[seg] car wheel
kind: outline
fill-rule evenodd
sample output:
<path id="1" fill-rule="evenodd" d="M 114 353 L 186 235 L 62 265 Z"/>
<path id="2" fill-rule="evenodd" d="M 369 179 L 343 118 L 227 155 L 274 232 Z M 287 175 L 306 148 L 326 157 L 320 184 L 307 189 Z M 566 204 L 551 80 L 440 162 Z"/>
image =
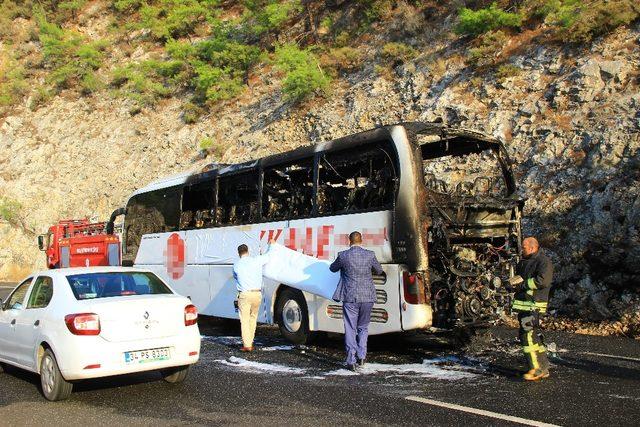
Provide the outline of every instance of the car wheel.
<path id="1" fill-rule="evenodd" d="M 161 370 L 161 374 L 166 382 L 174 384 L 182 383 L 186 379 L 188 375 L 189 370 L 190 366 L 184 366 L 180 367 Z"/>
<path id="2" fill-rule="evenodd" d="M 44 397 L 50 401 L 58 401 L 68 398 L 72 391 L 73 384 L 64 379 L 60 371 L 55 357 L 52 351 L 48 349 L 45 351 L 40 364 L 40 374 L 42 390 Z"/>
<path id="3" fill-rule="evenodd" d="M 283 291 L 277 301 L 276 312 L 276 318 L 281 334 L 289 341 L 295 344 L 306 344 L 312 341 L 313 335 L 309 329 L 309 318 L 307 306 L 305 299 L 301 291 L 289 288 Z"/>

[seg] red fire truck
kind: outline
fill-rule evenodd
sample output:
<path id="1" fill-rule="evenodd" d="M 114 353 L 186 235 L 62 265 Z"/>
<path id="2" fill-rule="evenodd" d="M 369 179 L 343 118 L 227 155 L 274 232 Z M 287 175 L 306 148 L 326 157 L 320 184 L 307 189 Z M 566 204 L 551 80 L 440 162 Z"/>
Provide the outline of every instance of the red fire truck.
<path id="1" fill-rule="evenodd" d="M 116 216 L 124 213 L 122 209 L 115 210 L 108 222 L 92 223 L 87 219 L 74 220 L 70 219 L 62 220 L 50 227 L 47 234 L 38 235 L 38 245 L 41 250 L 46 252 L 48 268 L 53 269 L 57 268 L 95 266 L 115 266 L 120 265 L 120 238 L 114 234 L 114 220 Z"/>

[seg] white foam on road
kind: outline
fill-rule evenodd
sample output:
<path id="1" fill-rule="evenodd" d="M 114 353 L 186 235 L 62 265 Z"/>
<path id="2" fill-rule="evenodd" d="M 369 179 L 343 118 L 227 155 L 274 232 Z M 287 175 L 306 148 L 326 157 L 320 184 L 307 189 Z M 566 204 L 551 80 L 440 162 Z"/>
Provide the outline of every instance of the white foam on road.
<path id="1" fill-rule="evenodd" d="M 258 348 L 258 350 L 263 351 L 290 351 L 295 349 L 295 347 L 291 345 L 280 345 L 278 346 L 264 347 Z"/>
<path id="2" fill-rule="evenodd" d="M 284 365 L 264 363 L 251 361 L 233 356 L 226 360 L 215 360 L 215 362 L 228 366 L 239 368 L 246 371 L 261 373 L 275 373 L 298 374 L 302 374 L 306 373 L 306 369 L 289 367 Z"/>
<path id="3" fill-rule="evenodd" d="M 203 340 L 227 346 L 232 345 L 242 345 L 242 341 L 241 337 L 233 336 L 204 336 L 204 335 L 200 337 Z"/>
<path id="4" fill-rule="evenodd" d="M 345 369 L 340 369 L 326 373 L 327 376 L 340 376 L 369 375 L 381 373 L 389 373 L 399 375 L 411 375 L 420 377 L 447 380 L 459 380 L 472 378 L 476 376 L 469 368 L 458 365 L 454 367 L 444 367 L 439 365 L 446 363 L 457 362 L 456 358 L 441 358 L 439 359 L 425 359 L 422 364 L 417 363 L 411 364 L 400 364 L 396 365 L 392 364 L 368 363 L 363 367 L 358 367 L 356 372 Z"/>

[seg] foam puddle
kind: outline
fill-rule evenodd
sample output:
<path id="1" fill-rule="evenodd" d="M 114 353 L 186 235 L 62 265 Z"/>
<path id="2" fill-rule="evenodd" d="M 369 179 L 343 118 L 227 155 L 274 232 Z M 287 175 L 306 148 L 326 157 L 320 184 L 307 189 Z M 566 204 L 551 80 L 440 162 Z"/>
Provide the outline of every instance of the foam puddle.
<path id="1" fill-rule="evenodd" d="M 245 371 L 261 373 L 275 373 L 298 374 L 304 374 L 308 370 L 300 368 L 295 368 L 277 364 L 271 364 L 251 361 L 233 356 L 226 360 L 216 360 L 214 361 L 227 366 L 240 368 Z"/>
<path id="2" fill-rule="evenodd" d="M 205 341 L 211 342 L 227 346 L 238 345 L 242 345 L 242 341 L 241 337 L 233 336 L 211 336 L 201 335 L 201 339 Z"/>
<path id="3" fill-rule="evenodd" d="M 406 375 L 410 375 L 425 378 L 448 380 L 459 380 L 472 378 L 476 376 L 474 373 L 460 369 L 466 369 L 458 365 L 455 369 L 444 368 L 438 365 L 447 362 L 455 362 L 454 358 L 445 358 L 443 359 L 425 359 L 422 364 L 417 363 L 411 364 L 401 364 L 397 365 L 374 363 L 367 363 L 363 368 L 358 368 L 356 372 L 345 369 L 341 369 L 325 373 L 326 376 L 342 376 L 369 375 L 383 373 L 396 374 L 397 376 Z"/>
<path id="4" fill-rule="evenodd" d="M 270 352 L 271 351 L 290 351 L 295 349 L 295 347 L 291 345 L 279 345 L 281 346 L 276 346 L 257 348 L 259 349 L 257 350 Z"/>

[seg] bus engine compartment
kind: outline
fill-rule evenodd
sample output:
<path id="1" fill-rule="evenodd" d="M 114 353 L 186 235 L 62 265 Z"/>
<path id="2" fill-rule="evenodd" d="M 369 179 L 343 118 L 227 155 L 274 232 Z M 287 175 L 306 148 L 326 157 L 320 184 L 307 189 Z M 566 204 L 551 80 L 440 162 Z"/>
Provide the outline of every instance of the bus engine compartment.
<path id="1" fill-rule="evenodd" d="M 447 329 L 494 322 L 510 309 L 512 294 L 508 281 L 512 277 L 519 258 L 521 241 L 521 218 L 524 201 L 516 195 L 516 186 L 509 159 L 502 144 L 495 139 L 471 132 L 458 131 L 449 135 L 429 135 L 421 140 L 422 168 L 427 200 L 425 214 L 428 225 L 428 248 L 430 293 L 434 327 Z"/>

